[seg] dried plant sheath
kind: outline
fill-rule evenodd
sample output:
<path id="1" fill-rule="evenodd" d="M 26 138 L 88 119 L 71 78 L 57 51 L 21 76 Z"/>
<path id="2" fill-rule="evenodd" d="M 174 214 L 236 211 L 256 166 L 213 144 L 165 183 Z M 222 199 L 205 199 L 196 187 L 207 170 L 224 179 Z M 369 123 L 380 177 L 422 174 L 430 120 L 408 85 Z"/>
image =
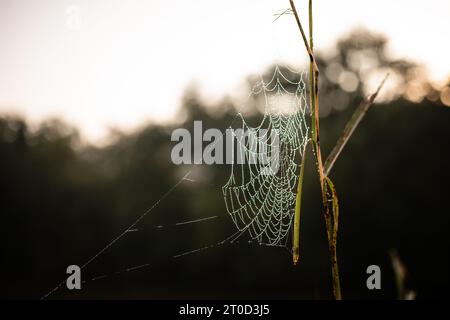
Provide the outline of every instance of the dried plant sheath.
<path id="1" fill-rule="evenodd" d="M 327 229 L 327 234 L 329 242 L 329 248 L 331 259 L 332 270 L 333 286 L 333 292 L 336 300 L 341 300 L 342 298 L 341 293 L 339 271 L 337 259 L 337 240 L 339 220 L 339 209 L 338 198 L 335 187 L 331 180 L 327 177 L 325 177 L 325 182 L 326 180 L 328 190 L 331 198 L 331 202 L 327 200 L 327 205 L 325 213 Z"/>

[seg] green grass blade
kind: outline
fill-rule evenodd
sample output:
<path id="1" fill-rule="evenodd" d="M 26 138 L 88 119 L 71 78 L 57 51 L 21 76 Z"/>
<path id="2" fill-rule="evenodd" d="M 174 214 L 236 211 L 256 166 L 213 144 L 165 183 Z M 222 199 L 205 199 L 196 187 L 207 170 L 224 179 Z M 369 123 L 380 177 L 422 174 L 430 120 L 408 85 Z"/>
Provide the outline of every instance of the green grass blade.
<path id="1" fill-rule="evenodd" d="M 293 263 L 295 266 L 298 262 L 300 253 L 299 247 L 300 241 L 300 228 L 301 208 L 302 194 L 305 162 L 306 156 L 306 143 L 303 153 L 300 170 L 298 181 L 296 198 L 295 211 L 294 220 L 293 243 Z"/>

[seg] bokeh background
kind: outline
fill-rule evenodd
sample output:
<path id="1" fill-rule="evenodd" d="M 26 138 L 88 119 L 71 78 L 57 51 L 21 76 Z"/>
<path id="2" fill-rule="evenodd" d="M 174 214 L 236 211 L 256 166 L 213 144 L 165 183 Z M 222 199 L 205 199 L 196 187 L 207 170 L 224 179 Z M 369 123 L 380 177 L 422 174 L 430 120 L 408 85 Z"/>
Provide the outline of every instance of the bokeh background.
<path id="1" fill-rule="evenodd" d="M 202 120 L 204 128 L 227 129 L 237 112 L 243 112 L 251 124 L 261 118 L 260 107 L 240 103 L 260 76 L 270 78 L 276 62 L 293 81 L 298 79 L 283 64 L 307 71 L 306 56 L 292 15 L 285 15 L 274 21 L 277 13 L 288 7 L 288 1 L 213 2 L 193 1 L 192 5 L 179 1 L 18 1 L 0 1 L 0 129 L 1 297 L 39 299 L 64 279 L 67 265 L 82 265 L 114 239 L 167 192 L 190 169 L 194 181 L 184 181 L 162 200 L 137 226 L 82 270 L 83 289 L 79 291 L 57 290 L 48 299 L 144 299 L 217 298 L 332 299 L 331 275 L 318 180 L 310 151 L 306 170 L 301 231 L 300 265 L 293 267 L 289 250 L 245 243 L 215 247 L 177 258 L 177 254 L 218 243 L 234 232 L 234 227 L 226 212 L 221 189 L 231 171 L 228 165 L 174 166 L 170 159 L 172 130 L 181 127 L 192 129 L 194 120 Z M 316 1 L 316 48 L 320 71 L 321 144 L 327 156 L 355 108 L 377 85 L 387 72 L 390 76 L 376 104 L 371 108 L 330 173 L 339 194 L 341 212 L 338 248 L 343 297 L 351 299 L 398 299 L 396 275 L 403 274 L 405 289 L 417 298 L 449 298 L 449 216 L 448 201 L 450 174 L 447 168 L 450 151 L 450 61 L 448 1 L 426 1 L 370 2 L 345 1 Z M 368 291 L 366 285 L 366 266 L 378 264 L 382 271 L 382 290 Z M 176 223 L 217 215 L 215 219 L 181 226 Z M 297 1 L 302 17 L 307 3 Z"/>

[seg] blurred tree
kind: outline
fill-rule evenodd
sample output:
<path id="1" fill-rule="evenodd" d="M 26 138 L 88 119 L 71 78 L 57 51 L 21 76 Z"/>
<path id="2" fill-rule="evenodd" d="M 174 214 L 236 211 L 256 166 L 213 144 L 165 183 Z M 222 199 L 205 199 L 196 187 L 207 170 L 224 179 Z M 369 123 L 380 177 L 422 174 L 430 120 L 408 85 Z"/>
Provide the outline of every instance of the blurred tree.
<path id="1" fill-rule="evenodd" d="M 339 249 L 342 270 L 343 294 L 345 298 L 396 298 L 395 280 L 388 253 L 394 247 L 408 269 L 418 297 L 448 297 L 449 276 L 447 271 L 449 244 L 446 233 L 450 225 L 447 204 L 449 173 L 445 169 L 449 157 L 450 117 L 449 86 L 436 88 L 424 80 L 423 70 L 411 62 L 391 59 L 386 51 L 387 41 L 384 37 L 359 30 L 338 42 L 336 52 L 332 56 L 319 55 L 318 61 L 321 72 L 322 144 L 326 154 L 332 147 L 353 109 L 371 88 L 376 78 L 390 71 L 393 81 L 382 102 L 371 109 L 337 162 L 332 175 L 340 195 L 342 210 Z M 227 128 L 233 120 L 236 107 L 229 98 L 214 104 L 203 101 L 197 91 L 192 88 L 185 93 L 177 125 L 150 125 L 130 134 L 116 132 L 110 144 L 104 147 L 81 146 L 77 131 L 58 120 L 47 121 L 35 130 L 30 130 L 24 119 L 0 117 L 0 210 L 2 217 L 1 250 L 2 298 L 38 298 L 64 278 L 66 265 L 84 263 L 162 196 L 188 169 L 173 165 L 170 160 L 170 134 L 175 127 L 182 126 L 193 131 L 193 120 L 202 120 L 205 128 Z M 61 289 L 55 296 L 84 297 L 192 298 L 199 297 L 331 298 L 326 239 L 324 235 L 317 179 L 313 166 L 306 172 L 304 212 L 302 223 L 302 259 L 299 268 L 293 268 L 285 251 L 241 245 L 218 249 L 176 260 L 170 258 L 175 254 L 219 241 L 233 232 L 232 224 L 226 215 L 220 188 L 229 174 L 227 165 L 199 166 L 192 172 L 198 183 L 186 181 L 138 225 L 140 232 L 133 233 L 113 246 L 84 272 L 86 277 L 122 270 L 134 265 L 151 262 L 151 271 L 131 273 L 88 284 L 79 294 Z M 383 274 L 382 291 L 370 293 L 365 286 L 365 270 L 369 264 L 380 264 Z M 174 223 L 214 215 L 220 216 L 213 222 L 175 229 Z M 261 117 L 254 99 L 249 106 L 248 121 L 256 124 Z M 296 76 L 284 67 L 283 72 L 289 77 Z M 269 68 L 263 77 L 273 74 L 273 68 Z M 249 77 L 249 86 L 254 82 L 254 77 Z"/>

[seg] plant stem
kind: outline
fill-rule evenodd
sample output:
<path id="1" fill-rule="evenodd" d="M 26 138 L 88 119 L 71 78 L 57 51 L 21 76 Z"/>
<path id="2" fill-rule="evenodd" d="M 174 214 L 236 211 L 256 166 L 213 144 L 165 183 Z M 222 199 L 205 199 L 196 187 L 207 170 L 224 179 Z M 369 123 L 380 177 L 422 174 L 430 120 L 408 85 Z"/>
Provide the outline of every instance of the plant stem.
<path id="1" fill-rule="evenodd" d="M 310 62 L 314 64 L 314 70 L 315 68 L 318 72 L 318 67 L 315 60 L 312 50 L 310 46 L 306 37 L 306 35 L 302 26 L 293 0 L 290 0 L 290 2 L 291 8 L 294 14 L 296 21 L 301 33 L 301 35 L 308 53 L 309 59 L 310 57 Z"/>
<path id="2" fill-rule="evenodd" d="M 338 268 L 336 249 L 337 228 L 338 222 L 337 218 L 338 216 L 337 196 L 330 180 L 324 173 L 320 144 L 319 131 L 319 99 L 318 88 L 319 72 L 313 52 L 313 25 L 312 0 L 309 0 L 309 45 L 302 26 L 293 0 L 290 0 L 291 8 L 297 22 L 304 43 L 310 59 L 310 78 L 309 82 L 310 88 L 310 105 L 312 121 L 312 145 L 314 153 L 316 157 L 316 163 L 320 181 L 321 190 L 327 234 L 331 259 L 333 284 L 333 292 L 336 300 L 341 300 L 340 282 Z M 332 196 L 333 208 L 332 206 L 333 218 L 330 214 L 330 205 L 328 200 L 331 200 L 328 192 L 331 188 Z"/>
<path id="3" fill-rule="evenodd" d="M 310 72 L 309 83 L 310 101 L 311 125 L 311 140 L 312 148 L 316 158 L 316 163 L 320 181 L 325 221 L 331 261 L 333 286 L 333 293 L 336 300 L 342 300 L 340 284 L 339 271 L 337 257 L 337 240 L 339 209 L 337 193 L 333 184 L 328 176 L 335 162 L 354 131 L 374 101 L 385 82 L 387 75 L 374 93 L 357 108 L 345 128 L 342 135 L 327 159 L 324 166 L 322 160 L 319 133 L 319 94 L 318 90 L 319 70 L 314 56 L 313 43 L 313 23 L 312 0 L 309 0 L 309 44 L 300 20 L 293 0 L 290 0 L 290 5 L 298 26 L 303 41 L 310 60 Z M 298 261 L 298 254 L 300 211 L 301 194 L 303 179 L 303 157 L 302 166 L 299 176 L 299 182 L 296 203 L 296 212 L 294 220 L 294 250 L 293 254 L 294 264 Z"/>
<path id="4" fill-rule="evenodd" d="M 337 238 L 338 232 L 339 210 L 338 197 L 334 185 L 329 177 L 325 177 L 326 184 L 331 194 L 329 198 L 327 197 L 327 201 L 325 211 L 325 215 L 327 230 L 327 234 L 328 238 L 330 255 L 332 268 L 333 290 L 334 295 L 336 300 L 342 300 L 340 285 L 340 281 L 338 264 L 337 257 Z M 331 210 L 330 209 L 330 202 L 328 199 L 331 200 Z M 330 210 L 332 214 L 330 214 Z"/>

